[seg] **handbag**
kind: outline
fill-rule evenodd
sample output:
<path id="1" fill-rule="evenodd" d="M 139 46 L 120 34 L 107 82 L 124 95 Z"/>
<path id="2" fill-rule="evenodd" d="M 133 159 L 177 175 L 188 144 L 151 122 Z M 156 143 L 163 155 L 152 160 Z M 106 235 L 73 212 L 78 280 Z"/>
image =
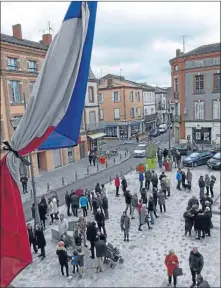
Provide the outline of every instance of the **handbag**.
<path id="1" fill-rule="evenodd" d="M 182 276 L 183 275 L 182 268 L 178 267 L 176 267 L 173 272 L 174 277 Z"/>

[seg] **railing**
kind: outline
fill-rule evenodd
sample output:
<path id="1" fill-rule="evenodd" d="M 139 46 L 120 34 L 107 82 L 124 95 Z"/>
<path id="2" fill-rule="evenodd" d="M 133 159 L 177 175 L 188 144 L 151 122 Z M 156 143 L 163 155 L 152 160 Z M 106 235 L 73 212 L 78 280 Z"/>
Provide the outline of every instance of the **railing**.
<path id="1" fill-rule="evenodd" d="M 205 92 L 205 90 L 203 89 L 195 89 L 194 92 L 194 94 L 204 94 Z"/>
<path id="2" fill-rule="evenodd" d="M 89 131 L 93 131 L 105 128 L 105 123 L 101 122 L 97 122 L 99 123 L 91 123 L 86 125 L 86 130 Z"/>
<path id="3" fill-rule="evenodd" d="M 179 92 L 174 92 L 174 99 L 179 99 Z"/>

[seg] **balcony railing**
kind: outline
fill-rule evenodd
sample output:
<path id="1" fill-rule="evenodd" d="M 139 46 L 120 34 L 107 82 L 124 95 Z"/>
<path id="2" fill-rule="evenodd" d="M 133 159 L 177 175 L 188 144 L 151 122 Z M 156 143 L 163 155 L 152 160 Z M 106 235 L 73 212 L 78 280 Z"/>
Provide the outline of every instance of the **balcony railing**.
<path id="1" fill-rule="evenodd" d="M 179 99 L 179 92 L 174 92 L 174 99 Z"/>
<path id="2" fill-rule="evenodd" d="M 205 92 L 205 90 L 203 89 L 195 89 L 194 92 L 194 94 L 204 94 Z"/>
<path id="3" fill-rule="evenodd" d="M 171 115 L 171 122 L 181 122 L 181 116 L 179 115 Z"/>
<path id="4" fill-rule="evenodd" d="M 104 129 L 105 127 L 105 123 L 101 122 L 97 122 L 99 123 L 91 123 L 86 125 L 86 130 L 89 131 L 93 131 L 101 129 Z"/>

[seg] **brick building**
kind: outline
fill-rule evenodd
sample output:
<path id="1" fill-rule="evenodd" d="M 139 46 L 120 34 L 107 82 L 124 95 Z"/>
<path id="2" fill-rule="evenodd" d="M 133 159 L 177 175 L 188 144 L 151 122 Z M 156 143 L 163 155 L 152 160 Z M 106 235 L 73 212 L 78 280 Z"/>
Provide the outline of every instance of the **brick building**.
<path id="1" fill-rule="evenodd" d="M 13 32 L 13 36 L 1 34 L 1 132 L 1 141 L 10 139 L 20 120 L 24 112 L 24 96 L 27 103 L 32 90 L 32 89 L 42 65 L 49 46 L 52 40 L 52 35 L 48 34 L 43 35 L 41 42 L 36 42 L 23 39 L 21 25 L 17 24 L 12 27 Z M 86 156 L 88 150 L 87 135 L 85 129 L 85 120 L 83 116 L 79 141 L 79 145 L 73 148 L 44 151 L 33 151 L 33 157 L 34 172 L 37 176 L 40 171 L 51 171 L 55 168 L 62 166 Z M 21 172 L 25 172 L 30 173 L 21 165 Z M 1 151 L 1 158 L 4 154 L 4 151 Z M 89 78 L 92 77 L 90 72 Z"/>

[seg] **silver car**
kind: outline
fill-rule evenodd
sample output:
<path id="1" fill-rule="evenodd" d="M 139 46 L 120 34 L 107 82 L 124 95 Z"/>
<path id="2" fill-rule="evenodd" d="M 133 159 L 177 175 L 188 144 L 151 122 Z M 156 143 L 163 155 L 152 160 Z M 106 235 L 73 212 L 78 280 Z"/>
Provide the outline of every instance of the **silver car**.
<path id="1" fill-rule="evenodd" d="M 147 144 L 139 144 L 135 149 L 133 154 L 135 158 L 139 158 L 139 157 L 141 158 L 146 157 L 146 152 Z"/>

